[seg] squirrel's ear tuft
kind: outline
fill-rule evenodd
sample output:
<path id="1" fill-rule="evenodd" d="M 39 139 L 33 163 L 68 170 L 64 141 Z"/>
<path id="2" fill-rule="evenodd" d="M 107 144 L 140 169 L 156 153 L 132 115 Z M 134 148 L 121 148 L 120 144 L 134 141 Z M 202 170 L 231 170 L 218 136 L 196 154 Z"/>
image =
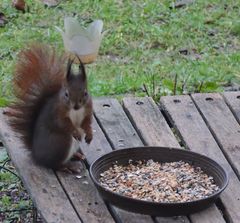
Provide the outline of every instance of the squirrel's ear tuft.
<path id="1" fill-rule="evenodd" d="M 83 80 L 86 80 L 86 76 L 85 69 L 84 65 L 78 55 L 75 56 L 78 58 L 80 64 L 79 65 L 79 72 L 81 75 Z"/>
<path id="2" fill-rule="evenodd" d="M 69 59 L 67 65 L 67 72 L 66 77 L 67 81 L 69 81 L 71 77 L 71 68 L 73 61 L 74 60 Z"/>

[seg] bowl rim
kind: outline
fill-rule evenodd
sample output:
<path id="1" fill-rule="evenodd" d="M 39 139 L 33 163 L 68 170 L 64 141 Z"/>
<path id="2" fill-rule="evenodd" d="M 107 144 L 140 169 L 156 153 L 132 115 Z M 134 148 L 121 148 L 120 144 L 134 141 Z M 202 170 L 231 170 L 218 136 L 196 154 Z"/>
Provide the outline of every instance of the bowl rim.
<path id="1" fill-rule="evenodd" d="M 96 185 L 103 190 L 107 192 L 109 192 L 115 196 L 119 197 L 121 199 L 126 199 L 135 202 L 140 202 L 141 204 L 150 205 L 161 205 L 165 206 L 180 205 L 187 205 L 197 203 L 203 201 L 205 201 L 219 195 L 224 191 L 227 186 L 229 182 L 229 175 L 225 168 L 214 160 L 206 156 L 196 152 L 190 151 L 190 150 L 171 147 L 159 146 L 139 146 L 137 147 L 129 147 L 121 149 L 113 150 L 105 154 L 94 160 L 90 166 L 89 172 L 91 178 Z M 128 197 L 112 191 L 102 186 L 95 177 L 93 173 L 93 168 L 99 160 L 110 154 L 118 153 L 122 151 L 139 149 L 140 148 L 147 148 L 145 149 L 157 148 L 171 150 L 187 152 L 188 153 L 199 156 L 212 162 L 222 170 L 225 176 L 225 181 L 223 185 L 219 190 L 207 197 L 191 201 L 181 202 L 158 202 L 142 200 L 141 199 Z"/>

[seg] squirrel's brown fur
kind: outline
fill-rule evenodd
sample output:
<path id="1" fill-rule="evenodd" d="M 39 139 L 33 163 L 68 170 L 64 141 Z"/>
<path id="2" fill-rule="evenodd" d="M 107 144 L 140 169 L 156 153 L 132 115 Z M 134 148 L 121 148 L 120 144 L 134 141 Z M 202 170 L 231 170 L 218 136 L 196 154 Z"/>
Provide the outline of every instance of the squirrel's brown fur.
<path id="1" fill-rule="evenodd" d="M 33 132 L 34 124 L 43 105 L 49 97 L 58 92 L 62 86 L 65 77 L 64 60 L 64 56 L 58 56 L 54 50 L 46 45 L 33 44 L 27 49 L 20 52 L 16 66 L 13 82 L 14 94 L 16 97 L 16 102 L 10 106 L 14 113 L 14 117 L 10 118 L 10 124 L 16 132 L 19 132 L 27 148 L 31 148 L 32 144 Z"/>
<path id="2" fill-rule="evenodd" d="M 72 155 L 73 138 L 80 140 L 82 139 L 82 132 L 86 134 L 85 141 L 90 144 L 92 137 L 92 131 L 91 127 L 92 117 L 92 101 L 90 96 L 87 91 L 87 80 L 84 67 L 80 60 L 79 73 L 74 75 L 71 69 L 72 61 L 69 60 L 66 67 L 65 58 L 56 54 L 52 48 L 42 45 L 35 44 L 24 50 L 20 53 L 13 80 L 14 91 L 16 98 L 15 104 L 11 105 L 8 115 L 9 117 L 9 122 L 13 129 L 19 134 L 27 148 L 32 150 L 33 157 L 38 163 L 48 167 L 57 168 L 66 162 Z"/>

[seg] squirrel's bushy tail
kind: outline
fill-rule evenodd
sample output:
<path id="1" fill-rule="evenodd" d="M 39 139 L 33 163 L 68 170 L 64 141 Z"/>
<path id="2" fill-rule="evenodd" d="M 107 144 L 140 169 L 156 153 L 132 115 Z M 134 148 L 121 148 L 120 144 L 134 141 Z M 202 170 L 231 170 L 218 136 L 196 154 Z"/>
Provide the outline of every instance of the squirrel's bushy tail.
<path id="1" fill-rule="evenodd" d="M 27 148 L 31 148 L 33 135 L 34 126 L 42 107 L 48 98 L 52 96 L 58 92 L 62 86 L 65 75 L 64 62 L 64 58 L 57 55 L 53 49 L 44 45 L 31 45 L 29 48 L 24 50 L 19 54 L 15 72 L 13 79 L 13 87 L 16 100 L 10 107 L 9 118 L 9 122 L 12 128 L 20 134 Z"/>

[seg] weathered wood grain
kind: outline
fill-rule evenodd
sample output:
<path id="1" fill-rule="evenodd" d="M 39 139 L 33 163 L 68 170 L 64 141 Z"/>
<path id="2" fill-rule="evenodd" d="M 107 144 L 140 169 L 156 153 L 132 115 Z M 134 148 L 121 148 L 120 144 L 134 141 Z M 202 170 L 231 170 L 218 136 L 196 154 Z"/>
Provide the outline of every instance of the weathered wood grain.
<path id="1" fill-rule="evenodd" d="M 169 97 L 161 97 L 161 104 L 165 110 L 167 115 L 177 130 L 179 135 L 186 147 L 194 151 L 209 157 L 213 159 L 223 166 L 227 171 L 229 175 L 230 180 L 228 186 L 224 192 L 221 196 L 221 199 L 224 205 L 229 218 L 231 222 L 238 222 L 240 218 L 240 184 L 238 179 L 228 162 L 225 158 L 222 152 L 204 121 L 201 116 L 193 102 L 189 96 L 174 96 Z M 205 220 L 206 216 L 210 216 L 208 212 L 207 211 L 205 216 L 201 213 L 190 216 L 194 223 L 197 217 L 201 214 L 201 218 Z M 215 219 L 215 215 L 210 215 L 214 219 Z"/>
<path id="2" fill-rule="evenodd" d="M 186 216 L 175 216 L 173 217 L 156 217 L 155 220 L 156 223 L 190 223 L 190 222 Z"/>
<path id="3" fill-rule="evenodd" d="M 101 126 L 105 133 L 111 141 L 111 143 L 115 149 L 119 149 L 138 146 L 144 146 L 140 138 L 127 117 L 118 101 L 114 99 L 99 99 L 94 102 L 95 115 L 101 124 Z M 135 214 L 130 215 L 127 211 L 128 215 L 124 214 L 121 218 L 122 222 L 126 223 L 137 222 L 135 223 L 142 222 L 153 222 L 150 216 Z M 171 222 L 169 218 L 169 223 L 176 223 L 176 221 L 172 220 Z"/>
<path id="4" fill-rule="evenodd" d="M 172 147 L 181 148 L 177 141 L 175 137 L 172 133 L 166 121 L 161 113 L 159 109 L 152 99 L 148 98 L 142 99 L 144 98 L 126 98 L 122 101 L 124 101 L 124 106 L 132 120 L 139 132 L 141 127 L 141 133 L 144 139 L 146 139 L 146 145 L 154 145 Z M 219 211 L 218 211 L 216 207 L 209 209 L 206 213 L 214 219 L 218 219 L 219 223 L 224 221 Z M 206 212 L 204 211 L 194 219 L 193 223 L 197 222 L 208 223 L 213 223 L 209 218 L 209 220 L 205 219 Z M 141 105 L 136 101 L 142 101 L 143 103 Z M 162 223 L 162 218 L 156 218 Z M 152 137 L 152 135 L 156 135 L 156 137 Z M 188 219 L 185 217 L 185 222 Z"/>
<path id="5" fill-rule="evenodd" d="M 134 128 L 125 114 L 121 106 L 117 100 L 115 99 L 98 99 L 94 101 L 94 108 L 96 117 L 103 129 L 114 149 L 118 149 L 136 146 L 142 146 L 143 144 Z"/>
<path id="6" fill-rule="evenodd" d="M 163 116 L 154 102 L 152 98 L 148 97 L 142 98 L 133 98 L 129 97 L 123 99 L 123 105 L 129 117 L 133 122 L 132 122 L 136 128 L 139 134 L 146 144 L 154 146 L 157 145 L 165 146 L 169 146 L 177 148 L 181 148 L 175 137 Z M 147 134 L 149 130 L 151 134 Z"/>
<path id="7" fill-rule="evenodd" d="M 61 172 L 57 172 L 58 177 L 74 207 L 80 216 L 83 223 L 111 223 L 115 222 L 109 212 L 105 204 L 102 199 L 99 195 L 89 175 L 88 170 L 86 170 L 77 175 Z"/>
<path id="8" fill-rule="evenodd" d="M 237 92 L 227 92 L 223 93 L 223 95 L 225 99 L 226 102 L 230 108 L 238 122 L 240 125 L 240 93 L 239 91 Z"/>
<path id="9" fill-rule="evenodd" d="M 213 223 L 223 223 L 226 221 L 223 218 L 222 213 L 217 209 L 216 205 L 212 205 L 212 206 L 205 210 L 204 211 L 193 214 L 190 216 L 191 222 L 198 223 L 206 223 L 204 222 Z"/>
<path id="10" fill-rule="evenodd" d="M 238 176 L 240 177 L 240 161 L 239 163 L 240 157 L 240 126 L 234 117 L 232 113 L 224 101 L 221 95 L 215 93 L 213 94 L 193 94 L 192 97 L 198 108 L 200 112 L 204 118 L 207 124 L 213 135 L 231 164 Z"/>
<path id="11" fill-rule="evenodd" d="M 51 170 L 36 166 L 33 162 L 30 156 L 28 151 L 24 148 L 20 141 L 9 128 L 6 123 L 6 119 L 1 110 L 0 115 L 0 135 L 9 154 L 13 163 L 17 170 L 26 188 L 30 194 L 32 198 L 35 205 L 45 221 L 49 223 L 66 223 L 64 222 L 74 223 L 81 222 L 58 181 L 53 171 Z"/>

